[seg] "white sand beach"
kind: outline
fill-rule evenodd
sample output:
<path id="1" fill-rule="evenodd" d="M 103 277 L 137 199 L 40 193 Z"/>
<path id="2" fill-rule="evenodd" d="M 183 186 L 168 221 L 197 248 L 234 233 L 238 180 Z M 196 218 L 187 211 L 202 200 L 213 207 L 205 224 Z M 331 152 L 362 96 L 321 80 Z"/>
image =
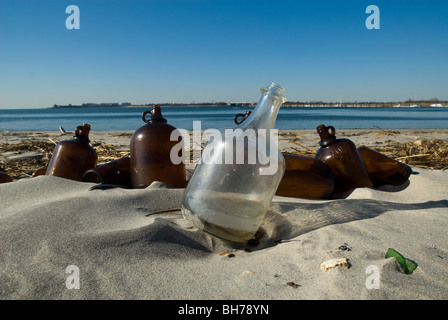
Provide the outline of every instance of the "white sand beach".
<path id="1" fill-rule="evenodd" d="M 315 200 L 275 196 L 262 225 L 265 232 L 257 245 L 233 245 L 198 230 L 182 217 L 180 209 L 184 189 L 173 189 L 157 182 L 145 189 L 128 189 L 88 190 L 95 184 L 74 181 L 51 176 L 18 179 L 11 183 L 0 184 L 1 205 L 0 220 L 0 300 L 30 299 L 68 300 L 77 299 L 234 300 L 373 300 L 448 299 L 448 229 L 447 171 L 412 167 L 414 172 L 404 186 L 386 185 L 375 189 L 359 188 L 343 199 Z M 390 247 L 418 265 L 413 274 L 405 274 L 394 258 L 384 258 Z M 348 268 L 338 267 L 325 271 L 320 267 L 322 263 L 335 258 L 348 258 Z"/>

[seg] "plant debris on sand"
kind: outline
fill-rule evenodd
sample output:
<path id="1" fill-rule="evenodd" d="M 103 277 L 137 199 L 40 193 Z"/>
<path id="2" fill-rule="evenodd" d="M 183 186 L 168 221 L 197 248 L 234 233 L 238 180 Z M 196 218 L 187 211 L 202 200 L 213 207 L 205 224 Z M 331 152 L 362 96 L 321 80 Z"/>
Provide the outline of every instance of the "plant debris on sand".
<path id="1" fill-rule="evenodd" d="M 28 141 L 13 144 L 5 143 L 0 143 L 0 165 L 3 169 L 11 178 L 15 180 L 31 176 L 38 169 L 47 167 L 48 164 L 56 144 L 52 141 Z M 92 146 L 96 151 L 98 155 L 98 164 L 104 163 L 124 157 L 130 154 L 128 151 L 123 151 L 122 147 L 116 145 L 96 142 L 92 141 Z M 23 157 L 13 157 L 18 155 L 23 155 Z"/>
<path id="2" fill-rule="evenodd" d="M 448 141 L 440 139 L 419 138 L 409 141 L 405 139 L 401 142 L 386 137 L 400 137 L 400 131 L 384 130 L 376 130 L 360 133 L 356 131 L 350 134 L 342 133 L 341 137 L 347 137 L 351 139 L 361 136 L 367 138 L 368 136 L 376 138 L 364 140 L 376 142 L 366 142 L 361 138 L 362 144 L 391 158 L 413 166 L 427 169 L 444 170 L 448 168 Z M 57 142 L 64 140 L 67 136 L 62 135 L 58 138 L 43 135 L 39 139 L 9 143 L 0 143 L 0 167 L 14 180 L 32 176 L 33 172 L 48 165 L 51 155 Z M 98 165 L 130 155 L 129 148 L 122 145 L 93 140 L 91 144 L 98 154 Z M 317 148 L 306 146 L 299 133 L 282 133 L 279 140 L 288 143 L 289 148 L 280 151 L 305 156 L 314 157 Z M 383 142 L 377 142 L 380 135 L 388 139 Z M 124 138 L 130 137 L 130 133 L 125 133 Z M 116 134 L 110 138 L 121 137 Z M 22 133 L 19 139 L 24 140 Z M 362 145 L 357 142 L 357 146 Z M 193 150 L 189 150 L 191 155 Z"/>

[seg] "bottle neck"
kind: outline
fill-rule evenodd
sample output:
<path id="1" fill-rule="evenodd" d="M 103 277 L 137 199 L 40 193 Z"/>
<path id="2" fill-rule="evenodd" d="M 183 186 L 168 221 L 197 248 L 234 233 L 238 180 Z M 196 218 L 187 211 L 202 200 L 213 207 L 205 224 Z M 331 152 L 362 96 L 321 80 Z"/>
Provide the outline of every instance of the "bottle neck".
<path id="1" fill-rule="evenodd" d="M 246 128 L 267 129 L 267 130 L 275 128 L 275 125 L 278 113 L 281 106 L 286 100 L 284 96 L 284 88 L 276 84 L 272 83 L 266 88 L 261 88 L 262 95 L 257 105 L 249 116 L 246 121 L 244 121 L 241 127 Z"/>
<path id="2" fill-rule="evenodd" d="M 152 124 L 153 123 L 165 123 L 168 121 L 162 116 L 161 107 L 158 105 L 154 105 L 152 109 L 153 110 L 148 110 L 143 113 L 142 118 L 144 122 Z M 146 119 L 146 115 L 149 114 L 151 115 L 150 119 Z"/>
<path id="3" fill-rule="evenodd" d="M 85 143 L 89 143 L 90 141 L 89 139 L 90 125 L 86 124 L 81 125 L 83 126 L 78 126 L 75 131 L 74 139 L 81 142 Z"/>
<path id="4" fill-rule="evenodd" d="M 324 147 L 329 145 L 335 141 L 336 141 L 335 131 L 334 127 L 330 126 L 327 127 L 323 125 L 321 125 L 317 127 L 317 131 L 319 135 L 321 140 L 319 143 L 320 145 Z"/>

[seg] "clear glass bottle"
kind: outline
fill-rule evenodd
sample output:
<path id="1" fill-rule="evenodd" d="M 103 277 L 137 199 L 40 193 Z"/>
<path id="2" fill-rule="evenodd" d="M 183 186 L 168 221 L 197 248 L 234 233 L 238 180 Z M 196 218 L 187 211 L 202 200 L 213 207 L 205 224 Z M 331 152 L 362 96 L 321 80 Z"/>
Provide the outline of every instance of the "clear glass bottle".
<path id="1" fill-rule="evenodd" d="M 272 82 L 268 87 L 261 89 L 261 98 L 251 114 L 240 126 L 232 129 L 216 130 L 204 148 L 200 162 L 198 163 L 185 191 L 182 206 L 183 216 L 199 229 L 223 239 L 235 242 L 244 242 L 251 239 L 258 230 L 285 171 L 285 163 L 283 157 L 278 148 L 275 126 L 277 115 L 280 107 L 285 101 L 284 88 Z"/>
<path id="2" fill-rule="evenodd" d="M 90 128 L 90 124 L 84 124 L 81 126 L 77 126 L 73 139 L 59 142 L 56 146 L 46 171 L 46 175 L 52 175 L 64 178 L 78 181 L 82 181 L 83 176 L 86 171 L 96 166 L 98 157 L 96 152 L 90 144 L 89 136 Z"/>

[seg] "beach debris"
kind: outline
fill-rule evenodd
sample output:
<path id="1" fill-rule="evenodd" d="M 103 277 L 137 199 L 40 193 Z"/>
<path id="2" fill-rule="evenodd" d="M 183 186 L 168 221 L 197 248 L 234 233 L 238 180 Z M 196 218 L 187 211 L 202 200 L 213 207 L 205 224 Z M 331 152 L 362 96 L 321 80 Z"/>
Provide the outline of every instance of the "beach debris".
<path id="1" fill-rule="evenodd" d="M 413 171 L 411 167 L 404 163 L 397 160 L 399 158 L 393 159 L 370 148 L 361 145 L 358 150 L 369 174 L 371 178 L 375 188 L 387 184 L 397 186 L 405 184 L 408 180 Z"/>
<path id="2" fill-rule="evenodd" d="M 0 167 L 0 183 L 14 182 L 13 181 L 13 179 L 5 172 L 1 166 Z"/>
<path id="3" fill-rule="evenodd" d="M 400 135 L 400 132 L 398 131 L 396 131 L 388 129 L 384 129 L 378 126 L 373 126 L 377 129 L 380 130 L 382 134 L 389 135 Z"/>
<path id="4" fill-rule="evenodd" d="M 367 133 L 369 134 L 402 136 L 404 140 L 415 139 L 412 141 L 399 142 L 390 140 L 380 143 L 378 141 L 366 146 L 393 159 L 404 163 L 408 165 L 427 169 L 438 170 L 443 170 L 448 168 L 448 141 L 437 139 L 426 139 L 418 137 L 409 137 L 397 131 L 390 131 L 379 128 L 378 130 Z M 302 150 L 291 148 L 295 151 L 287 151 L 293 154 L 308 156 L 315 156 L 315 151 L 311 150 Z M 353 136 L 362 135 L 358 131 L 351 134 L 346 134 L 346 136 Z M 293 137 L 288 137 L 291 143 Z M 436 137 L 438 132 L 433 132 Z M 371 145 L 373 144 L 378 144 L 375 146 Z"/>
<path id="5" fill-rule="evenodd" d="M 235 257 L 235 254 L 231 253 L 218 253 L 219 256 L 231 258 L 231 257 Z"/>
<path id="6" fill-rule="evenodd" d="M 284 160 L 278 149 L 278 144 L 273 148 L 278 150 L 274 153 L 271 145 L 269 161 L 275 160 L 276 168 L 271 172 L 270 168 L 266 168 L 264 161 L 255 162 L 237 161 L 225 166 L 221 165 L 220 155 L 215 151 L 216 137 L 212 136 L 208 141 L 202 155 L 209 155 L 209 161 L 202 161 L 198 163 L 185 191 L 183 197 L 183 206 L 187 208 L 185 218 L 202 231 L 210 233 L 216 237 L 238 243 L 244 243 L 251 239 L 263 222 L 263 218 L 269 209 L 269 205 L 284 174 Z M 269 129 L 274 127 L 279 107 L 287 100 L 284 96 L 284 88 L 272 82 L 267 87 L 261 89 L 261 98 L 250 117 L 232 135 L 233 140 L 226 137 L 220 147 L 226 151 L 226 157 L 240 138 L 244 140 L 246 127 L 251 130 L 260 128 Z M 245 159 L 263 146 L 266 137 L 263 133 L 247 136 L 247 142 L 240 145 L 238 157 Z M 229 129 L 222 129 L 225 133 L 229 133 Z M 277 163 L 281 169 L 277 171 Z M 229 190 L 239 191 L 230 193 Z M 245 217 L 243 223 L 241 217 Z"/>
<path id="7" fill-rule="evenodd" d="M 430 247 L 430 249 L 437 250 L 438 250 L 437 246 L 436 244 L 432 244 Z M 437 257 L 441 259 L 445 259 L 444 258 L 442 255 L 436 254 Z"/>
<path id="8" fill-rule="evenodd" d="M 130 180 L 130 157 L 123 157 L 121 158 L 99 165 L 86 171 L 83 176 L 83 182 L 90 182 L 109 185 L 117 185 L 117 187 L 130 188 L 131 183 Z"/>
<path id="9" fill-rule="evenodd" d="M 250 246 L 255 246 L 259 244 L 259 241 L 265 233 L 265 231 L 264 229 L 260 227 L 255 234 L 250 240 L 248 240 L 247 244 Z"/>
<path id="10" fill-rule="evenodd" d="M 67 131 L 61 126 L 59 126 L 60 132 L 64 134 L 72 134 L 75 132 L 71 131 Z"/>
<path id="11" fill-rule="evenodd" d="M 179 147 L 184 148 L 184 143 L 182 138 L 180 142 L 176 139 L 170 139 L 172 131 L 177 131 L 176 128 L 169 124 L 166 119 L 162 116 L 162 108 L 158 105 L 154 105 L 150 110 L 146 110 L 142 115 L 142 119 L 145 124 L 136 130 L 131 138 L 130 145 L 130 178 L 131 188 L 145 188 L 151 185 L 155 181 L 159 181 L 176 188 L 186 188 L 186 170 L 184 161 L 174 161 L 172 158 L 173 154 L 171 151 L 175 148 Z M 150 114 L 150 118 L 145 117 Z"/>
<path id="12" fill-rule="evenodd" d="M 242 273 L 249 274 L 254 274 L 255 272 L 251 270 L 246 270 Z"/>
<path id="13" fill-rule="evenodd" d="M 426 153 L 422 154 L 417 154 L 400 157 L 398 157 L 394 160 L 402 160 L 410 158 L 425 157 L 430 156 L 433 154 Z"/>
<path id="14" fill-rule="evenodd" d="M 84 123 L 76 128 L 75 134 L 72 139 L 59 142 L 54 148 L 53 153 L 48 164 L 46 175 L 55 176 L 76 181 L 82 181 L 83 175 L 86 171 L 96 166 L 98 158 L 96 151 L 90 144 L 89 135 L 91 127 L 89 124 Z"/>
<path id="15" fill-rule="evenodd" d="M 276 195 L 285 197 L 306 198 L 315 199 L 330 198 L 334 189 L 334 178 L 333 174 L 327 165 L 322 161 L 309 156 L 296 155 L 288 153 L 282 152 L 286 165 L 286 169 L 282 179 L 276 191 Z"/>
<path id="16" fill-rule="evenodd" d="M 333 195 L 337 197 L 351 191 L 355 188 L 365 187 L 374 188 L 373 183 L 365 164 L 354 142 L 345 138 L 337 138 L 336 129 L 332 126 L 326 126 L 321 123 L 316 129 L 320 139 L 319 143 L 320 147 L 316 153 L 315 158 L 326 164 L 333 174 L 334 180 L 334 186 Z"/>
<path id="17" fill-rule="evenodd" d="M 169 213 L 174 212 L 181 211 L 181 210 L 180 206 L 179 208 L 175 208 L 169 209 L 160 210 L 153 212 L 145 214 L 145 216 L 149 216 L 151 215 L 165 213 Z"/>
<path id="18" fill-rule="evenodd" d="M 47 167 L 53 150 L 59 141 L 55 139 L 55 140 L 43 135 L 40 140 L 25 140 L 18 143 L 0 143 L 0 160 L 4 168 L 13 179 L 20 179 L 26 176 L 28 177 L 32 175 L 34 171 L 42 167 Z M 129 156 L 129 150 L 125 149 L 121 145 L 105 144 L 101 147 L 96 148 L 98 155 L 98 163 L 105 163 L 125 156 Z M 9 159 L 9 156 L 19 155 L 33 152 L 44 154 L 43 157 L 21 157 L 14 159 Z"/>
<path id="19" fill-rule="evenodd" d="M 4 142 L 0 144 L 0 163 L 12 179 L 16 180 L 29 177 L 38 169 L 47 166 L 53 150 L 59 141 L 53 133 L 42 132 L 36 132 L 32 136 L 28 133 L 18 135 L 17 133 L 9 133 L 5 131 L 0 131 L 4 136 Z M 404 133 L 399 135 L 403 137 L 403 142 L 390 140 L 383 142 L 378 141 L 364 144 L 368 147 L 387 156 L 411 166 L 421 168 L 432 170 L 448 170 L 448 140 L 436 139 L 426 139 L 422 137 L 408 137 Z M 91 141 L 98 154 L 98 164 L 104 163 L 121 158 L 121 157 L 130 156 L 129 145 L 117 143 L 112 140 L 105 143 Z M 33 157 L 7 161 L 8 156 L 27 152 L 38 152 L 46 155 L 42 158 L 38 159 Z M 286 152 L 298 155 L 311 156 L 315 156 L 315 150 L 293 150 L 289 148 Z M 203 145 L 192 143 L 189 151 L 191 160 L 193 160 L 193 154 L 198 148 L 202 153 Z M 111 138 L 119 136 L 131 137 L 132 133 L 124 132 L 123 133 L 113 134 Z M 368 133 L 383 136 L 384 132 L 376 130 Z M 435 131 L 431 133 L 435 137 L 443 133 Z M 274 242 L 278 243 L 287 242 L 281 239 Z M 284 137 L 287 142 L 293 137 Z M 352 135 L 361 135 L 355 131 Z"/>
<path id="20" fill-rule="evenodd" d="M 38 160 L 44 158 L 45 156 L 45 154 L 40 152 L 27 152 L 23 153 L 10 155 L 5 159 L 6 162 L 13 161 L 29 160 L 34 159 Z"/>
<path id="21" fill-rule="evenodd" d="M 97 184 L 89 188 L 89 191 L 98 190 L 106 190 L 118 188 L 121 188 L 122 186 L 111 184 L 105 184 L 99 183 L 101 184 Z"/>
<path id="22" fill-rule="evenodd" d="M 429 169 L 439 170 L 440 169 L 446 169 L 448 162 L 448 141 L 434 139 L 428 140 L 422 139 L 416 143 L 411 142 L 403 144 L 404 152 L 395 159 L 413 166 Z"/>
<path id="23" fill-rule="evenodd" d="M 345 243 L 337 248 L 340 250 L 343 251 L 351 251 L 351 247 L 349 247 L 347 243 Z"/>
<path id="24" fill-rule="evenodd" d="M 332 259 L 324 262 L 320 265 L 320 266 L 322 270 L 327 271 L 334 268 L 339 267 L 344 267 L 345 269 L 349 269 L 350 265 L 349 263 L 349 259 L 345 257 L 341 258 Z"/>
<path id="25" fill-rule="evenodd" d="M 288 282 L 285 284 L 294 288 L 300 287 L 302 285 L 298 284 L 297 284 L 293 282 Z"/>
<path id="26" fill-rule="evenodd" d="M 403 270 L 406 274 L 412 274 L 415 269 L 417 268 L 417 264 L 414 262 L 410 260 L 405 258 L 397 251 L 395 249 L 389 248 L 385 256 L 386 259 L 393 257 L 394 257 Z"/>

